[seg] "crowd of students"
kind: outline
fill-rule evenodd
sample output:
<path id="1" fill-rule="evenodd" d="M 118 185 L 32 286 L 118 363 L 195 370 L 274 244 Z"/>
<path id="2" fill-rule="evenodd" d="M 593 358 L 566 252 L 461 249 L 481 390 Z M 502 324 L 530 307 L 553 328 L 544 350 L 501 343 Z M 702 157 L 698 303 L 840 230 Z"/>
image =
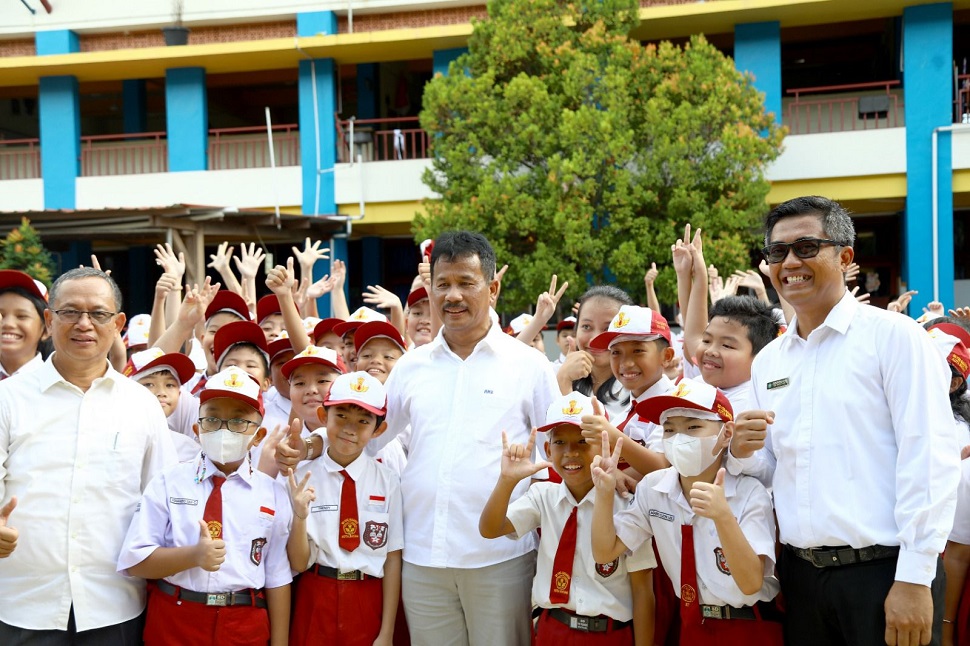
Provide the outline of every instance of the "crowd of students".
<path id="1" fill-rule="evenodd" d="M 155 249 L 161 268 L 152 311 L 117 327 L 104 371 L 117 371 L 155 396 L 124 402 L 98 400 L 100 407 L 153 406 L 166 417 L 170 450 L 127 454 L 149 474 L 118 538 L 117 576 L 129 582 L 147 579 L 147 611 L 138 625 L 146 644 L 698 644 L 970 644 L 970 461 L 970 351 L 970 309 L 933 305 L 916 321 L 903 314 L 910 292 L 884 312 L 847 288 L 854 279 L 851 220 L 838 204 L 822 198 L 798 198 L 768 214 L 762 270 L 781 300 L 771 303 L 760 272 L 740 272 L 723 283 L 704 258 L 701 232 L 687 229 L 671 246 L 679 304 L 677 333 L 663 316 L 653 288 L 656 264 L 645 275 L 647 308 L 613 285 L 590 286 L 568 316 L 553 322 L 566 287 L 553 280 L 531 311 L 499 324 L 501 277 L 488 242 L 478 234 L 451 231 L 423 249 L 406 302 L 379 286 L 368 286 L 363 305 L 351 312 L 344 296 L 345 265 L 335 260 L 327 277 L 313 282 L 313 265 L 329 258 L 312 240 L 264 276 L 268 294 L 257 299 L 258 247 L 220 245 L 210 264 L 221 280 L 183 286 L 184 261 L 167 246 Z M 27 570 L 45 551 L 18 545 L 21 530 L 45 519 L 29 497 L 55 495 L 17 482 L 15 452 L 31 452 L 40 477 L 47 428 L 26 434 L 14 401 L 27 376 L 75 346 L 51 344 L 52 321 L 68 324 L 73 343 L 85 328 L 114 326 L 118 312 L 57 301 L 59 284 L 111 277 L 91 268 L 60 278 L 52 293 L 24 273 L 0 270 L 0 380 L 0 476 L 0 580 Z M 59 632 L 12 609 L 0 615 L 3 643 L 28 643 L 34 630 Z M 86 630 L 74 616 L 86 592 L 72 587 L 68 599 L 73 636 Z M 546 360 L 541 331 L 554 326 L 560 356 Z M 125 419 L 117 417 L 112 451 L 127 447 Z M 329 292 L 334 316 L 319 318 L 315 299 Z M 71 468 L 80 469 L 90 447 L 79 446 Z"/>

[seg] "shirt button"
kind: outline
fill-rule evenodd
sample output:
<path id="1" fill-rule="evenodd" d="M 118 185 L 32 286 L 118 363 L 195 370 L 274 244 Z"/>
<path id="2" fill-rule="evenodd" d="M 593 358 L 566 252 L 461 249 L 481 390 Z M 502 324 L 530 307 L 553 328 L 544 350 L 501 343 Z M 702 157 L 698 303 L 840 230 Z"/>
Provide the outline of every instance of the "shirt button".
<path id="1" fill-rule="evenodd" d="M 72 499 L 72 501 L 74 504 L 78 504 L 80 502 L 78 497 L 76 497 Z"/>
<path id="2" fill-rule="evenodd" d="M 72 566 L 71 571 L 76 573 L 78 571 L 78 567 L 76 566 Z"/>
<path id="3" fill-rule="evenodd" d="M 76 539 L 77 538 L 77 534 L 76 532 L 72 532 L 71 537 L 72 539 Z"/>

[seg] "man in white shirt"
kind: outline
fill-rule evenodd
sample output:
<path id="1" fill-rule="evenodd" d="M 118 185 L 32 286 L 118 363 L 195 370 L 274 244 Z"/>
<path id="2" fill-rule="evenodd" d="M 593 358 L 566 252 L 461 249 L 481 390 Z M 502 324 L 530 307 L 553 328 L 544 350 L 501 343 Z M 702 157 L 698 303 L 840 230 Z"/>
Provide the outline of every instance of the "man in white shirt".
<path id="1" fill-rule="evenodd" d="M 529 536 L 517 541 L 487 541 L 478 532 L 478 519 L 500 471 L 503 429 L 511 442 L 526 444 L 532 427 L 541 425 L 549 404 L 559 395 L 552 367 L 543 355 L 492 326 L 489 314 L 490 299 L 498 292 L 494 250 L 481 234 L 460 231 L 445 233 L 435 241 L 432 257 L 431 307 L 439 313 L 444 327 L 431 343 L 415 348 L 401 358 L 387 380 L 389 430 L 378 439 L 385 444 L 411 424 L 407 464 L 401 478 L 404 510 L 403 596 L 412 643 L 416 646 L 493 646 L 527 646 L 530 642 L 530 589 L 535 570 L 535 539 Z M 528 482 L 521 482 L 512 498 L 523 495 Z"/>
<path id="2" fill-rule="evenodd" d="M 913 320 L 856 301 L 845 287 L 843 273 L 853 259 L 854 228 L 848 214 L 838 203 L 819 197 L 803 197 L 779 205 L 766 218 L 765 252 L 773 287 L 796 311 L 788 331 L 760 352 L 752 365 L 752 410 L 739 415 L 728 468 L 757 476 L 773 487 L 782 551 L 779 570 L 787 611 L 786 644 L 914 644 L 940 643 L 943 615 L 942 551 L 953 521 L 961 457 L 947 399 L 949 371 L 927 335 Z"/>
<path id="3" fill-rule="evenodd" d="M 143 490 L 153 475 L 178 461 L 162 410 L 148 389 L 116 372 L 106 360 L 113 341 L 125 323 L 119 288 L 109 276 L 91 267 L 67 271 L 53 285 L 45 321 L 56 351 L 38 370 L 0 382 L 0 499 L 4 506 L 0 527 L 0 584 L 0 642 L 6 646 L 22 644 L 139 644 L 145 599 L 145 581 L 128 579 L 115 572 L 118 553 Z"/>

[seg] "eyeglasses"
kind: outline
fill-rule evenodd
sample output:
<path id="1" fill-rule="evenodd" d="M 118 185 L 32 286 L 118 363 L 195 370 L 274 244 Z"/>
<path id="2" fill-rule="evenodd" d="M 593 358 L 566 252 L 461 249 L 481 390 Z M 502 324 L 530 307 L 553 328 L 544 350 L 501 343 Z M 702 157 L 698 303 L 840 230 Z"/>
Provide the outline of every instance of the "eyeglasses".
<path id="1" fill-rule="evenodd" d="M 254 426 L 258 427 L 258 423 L 243 419 L 236 418 L 230 419 L 223 419 L 215 417 L 202 417 L 198 419 L 199 426 L 202 432 L 214 432 L 219 430 L 224 426 L 231 432 L 239 434 L 247 433 L 250 426 Z"/>
<path id="2" fill-rule="evenodd" d="M 773 243 L 763 248 L 762 252 L 768 264 L 776 264 L 785 260 L 789 253 L 791 249 L 799 259 L 807 259 L 816 257 L 823 245 L 846 246 L 842 243 L 829 239 L 803 238 L 790 243 Z"/>
<path id="3" fill-rule="evenodd" d="M 78 322 L 85 313 L 92 322 L 98 325 L 104 325 L 110 322 L 119 312 L 110 312 L 101 310 L 89 311 L 84 311 L 73 309 L 52 310 L 62 321 L 73 324 Z"/>

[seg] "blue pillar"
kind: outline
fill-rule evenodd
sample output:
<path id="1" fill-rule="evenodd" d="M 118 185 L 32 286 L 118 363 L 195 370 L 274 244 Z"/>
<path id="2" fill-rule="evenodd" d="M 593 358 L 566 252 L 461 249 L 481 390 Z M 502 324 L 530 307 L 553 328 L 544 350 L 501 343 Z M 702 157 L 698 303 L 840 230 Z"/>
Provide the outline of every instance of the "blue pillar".
<path id="1" fill-rule="evenodd" d="M 379 105 L 378 100 L 378 64 L 374 63 L 356 65 L 357 83 L 357 108 L 356 115 L 358 119 L 371 119 L 378 118 Z"/>
<path id="2" fill-rule="evenodd" d="M 146 87 L 144 79 L 123 80 L 123 129 L 125 133 L 141 133 L 147 131 Z"/>
<path id="3" fill-rule="evenodd" d="M 382 239 L 377 236 L 367 236 L 362 238 L 362 255 L 363 259 L 362 276 L 362 282 L 363 286 L 378 285 L 383 283 Z"/>
<path id="4" fill-rule="evenodd" d="M 70 209 L 76 206 L 76 180 L 80 171 L 80 116 L 78 83 L 76 77 L 64 75 L 39 78 L 39 113 L 41 168 L 44 185 L 44 203 L 46 209 Z M 40 31 L 35 34 L 35 48 L 39 56 L 75 53 L 79 51 L 79 40 L 76 33 L 66 30 Z"/>
<path id="5" fill-rule="evenodd" d="M 951 123 L 953 12 L 951 2 L 928 5 L 905 7 L 903 15 L 904 93 L 906 133 L 907 194 L 903 228 L 903 277 L 909 289 L 919 290 L 912 302 L 911 311 L 919 312 L 934 296 L 932 240 L 933 187 L 932 166 L 932 134 L 934 129 Z M 951 140 L 950 133 L 940 132 L 938 138 L 938 169 L 937 180 L 938 198 L 939 300 L 947 307 L 953 307 L 954 256 Z"/>
<path id="6" fill-rule="evenodd" d="M 767 112 L 773 114 L 777 123 L 781 123 L 782 115 L 781 48 L 780 37 L 780 23 L 776 21 L 758 23 L 740 24 L 735 26 L 735 36 L 734 55 L 736 68 L 743 72 L 750 72 L 754 77 L 754 84 L 757 89 L 765 94 L 765 108 Z"/>
<path id="7" fill-rule="evenodd" d="M 208 127 L 207 108 L 206 77 L 205 69 L 200 67 L 166 69 L 166 122 L 169 172 L 207 170 Z"/>
<path id="8" fill-rule="evenodd" d="M 337 34 L 338 30 L 338 25 L 337 16 L 334 12 L 328 11 L 320 11 L 316 12 L 305 12 L 297 14 L 297 37 L 310 37 L 320 35 L 330 35 Z"/>
<path id="9" fill-rule="evenodd" d="M 39 31 L 35 33 L 35 47 L 37 56 L 75 53 L 80 51 L 79 38 L 75 32 L 67 30 L 58 30 L 54 31 Z"/>
<path id="10" fill-rule="evenodd" d="M 438 50 L 433 52 L 433 71 L 434 75 L 440 74 L 447 76 L 450 63 L 463 54 L 468 52 L 468 48 L 455 48 L 444 50 Z"/>
<path id="11" fill-rule="evenodd" d="M 302 212 L 307 215 L 333 215 L 337 213 L 335 197 L 333 169 L 336 163 L 337 141 L 334 117 L 337 107 L 336 66 L 332 59 L 300 60 L 299 69 L 299 126 L 301 150 L 302 182 Z M 337 29 L 337 17 L 333 12 L 313 12 L 297 14 L 297 37 L 307 37 L 319 34 L 335 34 Z"/>

